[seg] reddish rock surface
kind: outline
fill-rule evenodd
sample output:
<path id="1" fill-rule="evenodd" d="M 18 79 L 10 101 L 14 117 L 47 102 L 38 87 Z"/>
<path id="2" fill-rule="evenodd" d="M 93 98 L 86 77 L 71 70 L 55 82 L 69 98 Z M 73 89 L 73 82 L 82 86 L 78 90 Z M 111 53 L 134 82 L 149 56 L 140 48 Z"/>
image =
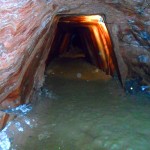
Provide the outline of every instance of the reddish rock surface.
<path id="1" fill-rule="evenodd" d="M 128 0 L 82 0 L 78 1 L 70 0 L 21 0 L 23 1 L 15 0 L 1 0 L 0 3 L 1 7 L 0 12 L 0 109 L 1 111 L 21 104 L 30 102 L 33 92 L 37 89 L 41 87 L 44 80 L 44 74 L 45 64 L 52 42 L 57 22 L 54 17 L 57 13 L 68 14 L 105 14 L 105 21 L 111 36 L 120 71 L 123 81 L 127 78 L 137 76 L 142 78 L 144 82 L 150 84 L 150 2 L 147 0 L 136 0 L 132 1 Z M 5 124 L 9 117 L 1 119 L 5 117 L 6 113 L 0 113 L 0 119 Z"/>

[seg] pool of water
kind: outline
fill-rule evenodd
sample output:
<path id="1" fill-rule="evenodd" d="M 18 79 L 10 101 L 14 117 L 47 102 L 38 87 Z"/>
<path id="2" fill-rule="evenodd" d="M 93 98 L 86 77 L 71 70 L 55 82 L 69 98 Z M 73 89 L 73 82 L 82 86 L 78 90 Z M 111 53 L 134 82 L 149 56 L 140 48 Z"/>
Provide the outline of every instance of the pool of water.
<path id="1" fill-rule="evenodd" d="M 48 67 L 46 71 L 46 80 L 41 92 L 39 94 L 37 102 L 33 106 L 33 110 L 28 114 L 28 118 L 34 118 L 36 121 L 36 126 L 30 128 L 26 128 L 25 132 L 14 135 L 12 144 L 12 148 L 18 150 L 149 150 L 150 148 L 150 101 L 148 96 L 140 94 L 134 95 L 129 95 L 124 92 L 118 80 L 106 75 L 94 66 L 89 64 L 83 59 L 78 59 L 60 58 L 52 62 Z"/>

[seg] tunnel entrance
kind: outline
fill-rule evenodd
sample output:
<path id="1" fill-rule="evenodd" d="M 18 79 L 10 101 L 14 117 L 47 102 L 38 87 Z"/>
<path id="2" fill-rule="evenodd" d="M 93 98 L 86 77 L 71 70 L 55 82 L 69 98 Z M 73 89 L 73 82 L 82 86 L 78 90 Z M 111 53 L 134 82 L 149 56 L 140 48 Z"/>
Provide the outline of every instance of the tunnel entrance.
<path id="1" fill-rule="evenodd" d="M 55 58 L 59 56 L 74 58 L 77 57 L 84 57 L 86 61 L 97 67 L 102 70 L 107 74 L 113 76 L 116 72 L 121 82 L 121 80 L 116 57 L 113 49 L 113 45 L 110 37 L 109 32 L 105 24 L 104 19 L 102 16 L 98 15 L 64 15 L 60 14 L 62 15 L 57 15 L 54 19 L 57 23 L 57 28 L 56 28 L 54 37 L 52 42 L 51 47 L 48 58 L 46 63 L 47 65 Z"/>

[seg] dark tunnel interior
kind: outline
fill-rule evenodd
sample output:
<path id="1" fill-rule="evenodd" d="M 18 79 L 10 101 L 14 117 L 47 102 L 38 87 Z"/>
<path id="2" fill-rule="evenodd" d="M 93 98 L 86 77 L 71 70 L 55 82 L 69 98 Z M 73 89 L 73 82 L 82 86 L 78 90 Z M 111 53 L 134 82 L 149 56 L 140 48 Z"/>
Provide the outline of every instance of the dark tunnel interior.
<path id="1" fill-rule="evenodd" d="M 113 46 L 109 32 L 107 29 L 106 25 L 105 25 L 103 17 L 99 15 L 92 15 L 88 16 L 78 15 L 79 16 L 73 15 L 57 15 L 56 17 L 58 20 L 57 29 L 56 27 L 55 35 L 53 40 L 48 58 L 46 63 L 47 65 L 55 58 L 59 56 L 66 56 L 71 58 L 80 57 L 84 57 L 87 62 L 93 65 L 94 65 L 109 75 L 114 76 L 116 73 L 120 80 L 121 81 L 120 75 L 114 50 L 113 51 Z"/>

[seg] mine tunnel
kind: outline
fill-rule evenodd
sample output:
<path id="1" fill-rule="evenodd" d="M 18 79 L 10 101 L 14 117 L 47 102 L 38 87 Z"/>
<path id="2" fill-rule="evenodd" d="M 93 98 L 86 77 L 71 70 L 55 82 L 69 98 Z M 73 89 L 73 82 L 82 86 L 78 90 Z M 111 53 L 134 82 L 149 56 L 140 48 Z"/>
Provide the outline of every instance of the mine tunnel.
<path id="1" fill-rule="evenodd" d="M 113 76 L 116 71 L 121 83 L 121 81 L 120 74 L 115 54 L 110 36 L 110 35 L 104 22 L 104 20 L 102 16 L 98 15 L 91 15 L 87 16 L 77 15 L 79 16 L 73 15 L 59 15 L 54 19 L 58 19 L 58 22 L 51 48 L 47 61 L 47 64 L 54 58 L 65 54 L 69 56 L 70 53 L 70 58 L 73 57 L 77 56 L 77 54 L 84 56 L 87 62 L 88 62 L 102 70 L 107 74 Z"/>
<path id="2" fill-rule="evenodd" d="M 12 1 L 0 1 L 1 8 L 0 15 L 0 150 L 124 150 L 150 150 L 149 139 L 150 135 L 149 131 L 150 119 L 150 50 L 149 5 L 148 1 L 132 1 L 126 0 L 122 1 L 98 0 L 90 1 L 82 0 L 78 1 L 68 0 L 44 0 L 40 1 L 36 0 Z"/>

